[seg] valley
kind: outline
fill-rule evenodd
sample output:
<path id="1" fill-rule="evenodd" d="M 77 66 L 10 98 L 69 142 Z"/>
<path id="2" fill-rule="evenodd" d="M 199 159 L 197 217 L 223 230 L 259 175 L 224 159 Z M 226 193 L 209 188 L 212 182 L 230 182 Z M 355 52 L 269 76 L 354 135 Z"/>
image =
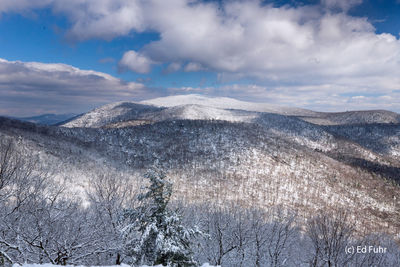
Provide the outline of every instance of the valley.
<path id="1" fill-rule="evenodd" d="M 348 210 L 355 219 L 359 234 L 370 231 L 382 231 L 392 236 L 398 234 L 400 218 L 400 127 L 399 114 L 383 111 L 324 113 L 292 108 L 281 108 L 221 98 L 209 98 L 196 95 L 163 98 L 141 102 L 120 102 L 101 107 L 58 126 L 43 126 L 2 118 L 0 122 L 0 135 L 17 140 L 28 156 L 36 155 L 47 169 L 58 177 L 67 177 L 72 191 L 82 195 L 89 179 L 104 173 L 129 177 L 141 185 L 141 175 L 156 162 L 163 167 L 174 184 L 174 199 L 193 204 L 206 202 L 222 206 L 234 204 L 244 208 L 255 207 L 266 209 L 277 206 L 295 212 L 304 220 L 320 209 L 328 210 L 338 208 Z"/>

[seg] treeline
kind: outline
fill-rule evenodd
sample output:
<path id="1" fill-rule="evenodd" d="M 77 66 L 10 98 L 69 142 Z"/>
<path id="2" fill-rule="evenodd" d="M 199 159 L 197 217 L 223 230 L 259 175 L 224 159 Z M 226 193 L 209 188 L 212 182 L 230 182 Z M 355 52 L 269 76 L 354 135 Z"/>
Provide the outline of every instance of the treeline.
<path id="1" fill-rule="evenodd" d="M 293 213 L 278 207 L 266 210 L 244 209 L 231 203 L 188 205 L 170 202 L 173 189 L 162 169 L 151 169 L 146 175 L 146 188 L 140 189 L 130 180 L 106 174 L 94 178 L 90 181 L 84 196 L 71 195 L 66 182 L 41 171 L 37 160 L 22 158 L 14 142 L 1 140 L 0 147 L 0 265 L 10 266 L 16 263 L 49 263 L 61 265 L 71 264 L 78 265 L 146 264 L 151 265 L 162 264 L 172 266 L 196 266 L 205 262 L 215 265 L 228 266 L 400 266 L 398 245 L 390 238 L 376 233 L 360 238 L 354 230 L 356 219 L 341 210 L 325 210 L 316 212 L 315 216 L 305 221 L 301 220 Z M 350 248 L 386 247 L 386 253 L 357 253 Z"/>

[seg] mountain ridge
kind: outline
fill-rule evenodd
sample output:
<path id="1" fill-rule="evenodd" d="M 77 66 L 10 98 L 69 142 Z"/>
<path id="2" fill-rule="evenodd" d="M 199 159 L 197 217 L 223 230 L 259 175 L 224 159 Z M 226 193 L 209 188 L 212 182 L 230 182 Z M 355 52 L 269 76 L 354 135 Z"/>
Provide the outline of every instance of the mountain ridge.
<path id="1" fill-rule="evenodd" d="M 382 110 L 353 111 L 343 112 L 319 112 L 297 108 L 282 107 L 260 103 L 255 103 L 240 101 L 235 99 L 216 97 L 212 98 L 199 95 L 181 95 L 152 99 L 139 102 L 118 102 L 105 105 L 82 115 L 78 118 L 62 125 L 66 127 L 105 127 L 110 123 L 126 122 L 135 120 L 153 122 L 170 119 L 210 119 L 232 121 L 252 122 L 265 113 L 296 117 L 304 121 L 318 125 L 364 124 L 385 123 L 400 124 L 400 115 L 394 112 Z"/>
<path id="2" fill-rule="evenodd" d="M 371 229 L 378 231 L 385 229 L 387 234 L 394 235 L 400 227 L 400 124 L 386 122 L 386 117 L 379 116 L 375 119 L 355 124 L 352 115 L 347 124 L 330 124 L 312 123 L 299 116 L 213 107 L 197 104 L 188 104 L 163 107 L 141 103 L 119 102 L 100 107 L 60 126 L 46 126 L 0 118 L 0 137 L 15 139 L 28 156 L 37 155 L 45 166 L 59 177 L 68 177 L 71 189 L 83 193 L 89 180 L 101 174 L 129 177 L 140 185 L 142 174 L 156 162 L 161 164 L 175 185 L 175 198 L 190 203 L 211 202 L 222 206 L 232 202 L 245 207 L 256 207 L 262 209 L 277 205 L 295 211 L 306 219 L 318 209 L 344 208 L 357 218 L 359 230 Z M 375 112 L 355 112 L 356 116 L 367 117 Z"/>
<path id="3" fill-rule="evenodd" d="M 43 114 L 35 116 L 25 117 L 12 117 L 14 118 L 22 121 L 26 121 L 39 124 L 48 125 L 53 125 L 64 122 L 65 121 L 73 118 L 77 116 L 77 114 L 71 113 L 60 114 L 56 114 L 46 113 L 48 114 Z"/>

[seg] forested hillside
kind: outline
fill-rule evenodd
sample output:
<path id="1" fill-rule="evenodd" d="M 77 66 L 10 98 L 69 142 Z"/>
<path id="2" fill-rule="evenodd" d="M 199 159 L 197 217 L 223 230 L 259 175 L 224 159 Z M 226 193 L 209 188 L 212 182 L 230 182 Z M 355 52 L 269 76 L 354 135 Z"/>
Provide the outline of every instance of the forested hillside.
<path id="1" fill-rule="evenodd" d="M 14 153 L 22 160 L 21 165 L 32 164 L 29 176 L 45 179 L 48 186 L 32 185 L 35 193 L 46 196 L 43 209 L 50 218 L 57 208 L 50 203 L 69 203 L 65 208 L 64 220 L 75 226 L 82 225 L 82 236 L 71 236 L 82 241 L 86 257 L 71 245 L 64 248 L 68 264 L 85 264 L 99 255 L 96 264 L 112 264 L 114 260 L 123 262 L 123 248 L 115 222 L 123 208 L 137 204 L 136 197 L 147 183 L 142 177 L 157 164 L 157 169 L 162 169 L 173 184 L 170 207 L 180 207 L 185 225 L 197 226 L 213 237 L 208 241 L 199 237 L 201 245 L 194 250 L 196 261 L 225 266 L 270 266 L 278 266 L 286 263 L 293 266 L 306 265 L 325 256 L 315 252 L 313 246 L 322 244 L 314 234 L 319 231 L 319 226 L 341 221 L 344 235 L 341 245 L 372 242 L 390 245 L 393 253 L 385 258 L 346 258 L 343 247 L 330 248 L 340 254 L 341 263 L 348 261 L 360 266 L 367 260 L 395 264 L 400 216 L 400 124 L 394 120 L 398 114 L 371 111 L 358 113 L 328 114 L 297 110 L 290 114 L 243 110 L 243 106 L 223 107 L 217 100 L 201 105 L 197 103 L 170 107 L 159 104 L 116 103 L 101 107 L 59 126 L 43 126 L 0 117 L 0 132 L 3 154 L 8 144 L 12 144 Z M 0 240 L 1 254 L 19 255 L 19 250 L 30 251 L 32 245 L 43 254 L 24 253 L 39 261 L 47 262 L 57 256 L 48 256 L 43 243 L 56 237 L 61 239 L 74 228 L 65 229 L 54 227 L 54 235 L 38 240 L 34 239 L 34 233 L 42 233 L 41 226 L 28 235 L 23 248 L 11 242 L 16 236 L 3 235 Z M 288 236 L 281 253 L 266 252 L 265 242 L 280 243 L 274 238 L 277 230 Z M 267 238 L 259 248 L 261 255 L 253 254 L 257 238 Z M 29 220 L 21 221 L 19 227 L 30 221 L 38 226 L 37 214 L 32 213 Z M 92 223 L 105 227 L 101 233 L 91 232 Z M 8 199 L 3 206 L 12 214 L 19 211 L 19 205 L 10 210 Z M 321 119 L 317 121 L 309 119 L 311 115 Z M 6 227 L 10 221 L 3 221 L 2 227 Z M 73 211 L 66 207 L 82 207 Z M 307 253 L 301 253 L 301 247 L 306 248 Z M 217 235 L 224 228 L 222 237 Z M 218 242 L 224 243 L 222 247 L 217 246 Z M 263 237 L 262 232 L 271 233 Z"/>

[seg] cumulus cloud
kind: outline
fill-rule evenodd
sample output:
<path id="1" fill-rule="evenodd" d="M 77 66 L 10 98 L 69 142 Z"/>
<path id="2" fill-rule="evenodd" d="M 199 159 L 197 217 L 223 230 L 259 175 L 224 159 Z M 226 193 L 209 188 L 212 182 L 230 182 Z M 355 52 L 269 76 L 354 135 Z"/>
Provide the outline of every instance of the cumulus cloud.
<path id="1" fill-rule="evenodd" d="M 173 62 L 169 64 L 163 71 L 164 75 L 165 74 L 171 73 L 179 71 L 182 67 L 182 64 L 178 62 Z"/>
<path id="2" fill-rule="evenodd" d="M 43 113 L 51 113 L 78 112 L 87 111 L 88 106 L 93 107 L 106 103 L 115 101 L 140 99 L 147 98 L 157 95 L 155 92 L 147 88 L 143 84 L 132 82 L 125 82 L 110 75 L 104 73 L 88 70 L 83 70 L 64 64 L 49 64 L 33 62 L 8 61 L 0 58 L 0 101 L 1 111 L 3 115 L 24 116 Z"/>
<path id="3" fill-rule="evenodd" d="M 55 12 L 63 14 L 66 14 L 72 23 L 72 27 L 69 31 L 68 36 L 73 39 L 82 40 L 86 40 L 92 38 L 98 38 L 110 40 L 115 37 L 129 34 L 132 30 L 139 31 L 143 30 L 145 27 L 143 20 L 143 16 L 144 16 L 141 4 L 144 1 L 134 0 L 69 0 L 67 4 L 64 0 L 54 0 L 52 5 Z"/>
<path id="4" fill-rule="evenodd" d="M 185 66 L 184 71 L 189 72 L 195 72 L 199 71 L 204 70 L 204 68 L 201 64 L 193 62 L 190 62 Z"/>
<path id="5" fill-rule="evenodd" d="M 185 5 L 182 1 L 174 1 L 180 3 L 173 6 L 159 4 L 153 9 L 154 25 L 158 25 L 162 38 L 144 47 L 141 52 L 151 59 L 165 62 L 174 61 L 190 61 L 223 74 L 236 74 L 240 77 L 249 76 L 268 81 L 293 82 L 302 83 L 336 81 L 337 79 L 358 81 L 363 77 L 377 76 L 398 77 L 400 41 L 390 34 L 375 35 L 374 27 L 364 18 L 356 18 L 343 14 L 320 13 L 308 7 L 294 8 L 274 8 L 270 6 L 262 7 L 256 2 L 237 2 L 226 4 L 224 13 L 220 14 L 212 4 Z M 171 16 L 162 16 L 163 11 L 166 14 L 175 13 Z M 165 12 L 169 7 L 172 12 Z"/>
<path id="6" fill-rule="evenodd" d="M 400 41 L 397 37 L 387 33 L 377 34 L 374 27 L 367 18 L 353 17 L 346 12 L 351 8 L 361 3 L 361 0 L 321 0 L 319 5 L 306 5 L 294 7 L 287 5 L 280 7 L 264 5 L 259 1 L 223 1 L 219 3 L 211 1 L 183 0 L 160 1 L 156 0 L 71 0 L 68 5 L 59 0 L 53 0 L 52 6 L 54 11 L 66 15 L 72 24 L 68 35 L 77 40 L 84 40 L 94 38 L 110 39 L 136 32 L 150 31 L 159 33 L 160 39 L 147 44 L 137 51 L 126 51 L 119 64 L 120 68 L 141 73 L 149 73 L 153 64 L 169 64 L 165 71 L 182 70 L 175 62 L 188 62 L 183 68 L 184 71 L 199 71 L 203 69 L 216 72 L 221 81 L 227 80 L 234 81 L 244 78 L 249 78 L 257 84 L 285 92 L 290 95 L 305 93 L 304 88 L 317 88 L 325 93 L 321 97 L 328 95 L 338 88 L 348 91 L 359 91 L 365 94 L 377 93 L 397 97 L 392 92 L 400 89 Z"/>
<path id="7" fill-rule="evenodd" d="M 154 62 L 172 64 L 170 69 L 178 66 L 172 62 L 190 62 L 184 67 L 184 71 L 198 71 L 205 69 L 219 73 L 221 77 L 248 77 L 255 78 L 265 84 L 271 83 L 309 85 L 334 83 L 348 86 L 373 85 L 376 90 L 391 90 L 399 85 L 400 69 L 400 40 L 390 34 L 376 34 L 374 26 L 365 18 L 354 17 L 342 12 L 328 12 L 316 6 L 305 6 L 295 7 L 285 6 L 277 8 L 270 5 L 263 5 L 258 1 L 224 1 L 222 7 L 214 2 L 206 2 L 183 0 L 162 1 L 152 0 L 145 1 L 133 0 L 100 0 L 95 2 L 84 0 L 75 0 L 67 7 L 57 4 L 57 11 L 67 13 L 73 23 L 70 33 L 81 39 L 97 37 L 107 39 L 128 34 L 132 31 L 139 32 L 148 30 L 160 33 L 160 40 L 151 42 L 138 51 L 127 51 L 120 62 L 120 66 L 139 73 L 149 73 Z M 360 3 L 360 0 L 323 0 L 321 5 L 332 8 L 336 7 L 345 10 Z"/>
<path id="8" fill-rule="evenodd" d="M 122 71 L 126 70 L 130 70 L 135 72 L 144 74 L 145 73 L 149 73 L 151 69 L 151 65 L 156 64 L 154 61 L 141 54 L 131 50 L 132 51 L 125 52 L 122 58 L 119 63 L 120 70 Z"/>

